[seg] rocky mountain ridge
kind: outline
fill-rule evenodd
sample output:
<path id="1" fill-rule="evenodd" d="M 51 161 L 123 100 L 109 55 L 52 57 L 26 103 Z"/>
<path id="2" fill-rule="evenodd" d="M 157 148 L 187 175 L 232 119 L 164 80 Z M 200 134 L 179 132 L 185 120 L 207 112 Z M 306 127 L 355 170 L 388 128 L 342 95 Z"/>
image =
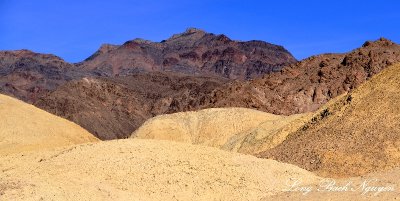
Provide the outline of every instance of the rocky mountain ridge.
<path id="1" fill-rule="evenodd" d="M 142 39 L 136 39 L 126 42 L 121 46 L 105 44 L 101 46 L 97 52 L 82 62 L 78 64 L 81 68 L 98 74 L 112 76 L 118 75 L 122 76 L 137 72 L 151 72 L 155 71 L 162 72 L 175 72 L 193 75 L 207 75 L 220 76 L 232 79 L 248 79 L 261 76 L 267 73 L 278 71 L 285 65 L 296 62 L 296 60 L 285 48 L 262 41 L 253 40 L 245 42 L 232 40 L 223 34 L 217 35 L 193 28 L 189 28 L 185 32 L 174 35 L 168 39 L 160 42 L 154 42 Z"/>
<path id="2" fill-rule="evenodd" d="M 0 93 L 4 93 L 34 104 L 39 107 L 49 112 L 68 119 L 80 125 L 101 139 L 126 138 L 146 120 L 156 115 L 218 107 L 244 107 L 281 115 L 287 115 L 314 111 L 331 99 L 339 95 L 354 89 L 380 71 L 393 63 L 400 62 L 400 46 L 384 38 L 374 41 L 368 41 L 359 48 L 347 53 L 316 55 L 293 64 L 288 64 L 279 71 L 265 74 L 261 77 L 245 81 L 238 79 L 232 80 L 216 74 L 196 75 L 188 75 L 187 72 L 131 71 L 126 74 L 113 75 L 109 68 L 101 68 L 91 69 L 84 66 L 101 58 L 106 62 L 118 61 L 119 56 L 108 58 L 109 53 L 119 50 L 122 57 L 124 51 L 131 52 L 130 46 L 137 50 L 142 50 L 144 46 L 154 48 L 167 44 L 171 51 L 180 52 L 179 48 L 184 49 L 188 47 L 199 47 L 199 41 L 213 38 L 215 44 L 221 44 L 221 38 L 228 43 L 237 45 L 241 43 L 224 39 L 222 35 L 217 36 L 196 30 L 188 30 L 187 32 L 173 36 L 168 40 L 156 43 L 139 39 L 128 42 L 121 46 L 105 45 L 97 52 L 84 62 L 76 65 L 70 64 L 55 56 L 38 54 L 28 51 L 1 52 L 0 63 Z M 256 59 L 261 55 L 256 54 L 252 59 Z M 234 59 L 236 54 L 232 54 L 229 58 Z M 253 45 L 258 42 L 246 42 Z"/>

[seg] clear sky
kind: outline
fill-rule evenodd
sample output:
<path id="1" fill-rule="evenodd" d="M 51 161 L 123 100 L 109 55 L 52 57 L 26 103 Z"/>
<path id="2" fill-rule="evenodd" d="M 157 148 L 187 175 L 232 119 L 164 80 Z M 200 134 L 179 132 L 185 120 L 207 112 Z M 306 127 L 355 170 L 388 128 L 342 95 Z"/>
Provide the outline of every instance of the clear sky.
<path id="1" fill-rule="evenodd" d="M 135 38 L 142 38 L 154 41 L 160 41 L 169 37 L 173 34 L 182 32 L 188 27 L 200 28 L 206 31 L 218 34 L 222 33 L 233 39 L 240 40 L 261 40 L 285 46 L 298 60 L 315 54 L 331 52 L 345 52 L 360 46 L 366 40 L 373 40 L 382 36 L 400 43 L 400 2 L 395 0 L 376 1 L 360 0 L 311 1 L 281 0 L 277 1 L 227 0 L 202 0 L 198 1 L 158 0 L 149 1 L 123 0 L 104 1 L 100 0 L 0 0 L 0 50 L 29 49 L 38 52 L 55 54 L 70 62 L 77 62 L 86 58 L 96 51 L 102 43 L 120 44 Z"/>

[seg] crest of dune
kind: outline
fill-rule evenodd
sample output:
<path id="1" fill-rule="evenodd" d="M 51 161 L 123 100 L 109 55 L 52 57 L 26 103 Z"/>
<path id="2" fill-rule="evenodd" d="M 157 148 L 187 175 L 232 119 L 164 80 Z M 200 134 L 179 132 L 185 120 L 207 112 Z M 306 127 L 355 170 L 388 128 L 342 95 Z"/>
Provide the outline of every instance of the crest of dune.
<path id="1" fill-rule="evenodd" d="M 191 112 L 183 112 L 157 116 L 147 121 L 137 130 L 132 134 L 132 138 L 148 139 L 169 140 L 216 147 L 226 150 L 251 154 L 257 153 L 274 147 L 284 140 L 287 134 L 299 128 L 307 119 L 308 114 L 302 114 L 287 116 L 275 115 L 255 110 L 242 108 L 214 108 Z"/>
<path id="2" fill-rule="evenodd" d="M 79 126 L 66 120 L 41 110 L 31 105 L 7 96 L 0 94 L 0 154 L 6 154 L 52 148 L 57 147 L 89 142 L 97 141 L 97 138 Z"/>

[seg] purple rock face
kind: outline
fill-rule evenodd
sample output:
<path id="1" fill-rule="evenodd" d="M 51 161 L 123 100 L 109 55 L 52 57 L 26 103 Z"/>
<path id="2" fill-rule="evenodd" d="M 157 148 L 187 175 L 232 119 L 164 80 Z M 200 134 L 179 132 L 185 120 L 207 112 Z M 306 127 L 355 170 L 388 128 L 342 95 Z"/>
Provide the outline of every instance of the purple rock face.
<path id="1" fill-rule="evenodd" d="M 231 40 L 224 35 L 214 35 L 195 29 L 188 29 L 185 33 L 175 35 L 167 40 L 157 43 L 139 39 L 129 41 L 120 46 L 104 45 L 93 55 L 79 64 L 70 64 L 53 55 L 35 53 L 27 50 L 0 52 L 0 93 L 8 94 L 35 105 L 49 112 L 68 119 L 80 125 L 102 139 L 126 138 L 147 119 L 156 115 L 184 111 L 215 107 L 239 107 L 252 108 L 276 114 L 292 114 L 313 111 L 329 100 L 356 87 L 372 76 L 388 66 L 400 61 L 400 46 L 386 39 L 366 43 L 360 48 L 345 54 L 325 54 L 311 57 L 298 62 L 282 47 L 259 41 L 240 42 Z"/>
<path id="2" fill-rule="evenodd" d="M 55 89 L 62 84 L 81 75 L 82 73 L 77 71 L 72 64 L 67 63 L 60 58 L 56 56 L 48 54 L 40 54 L 32 52 L 28 50 L 20 50 L 16 51 L 0 51 L 0 92 L 6 94 L 14 96 L 30 103 L 34 102 L 37 98 L 46 93 Z"/>
<path id="3" fill-rule="evenodd" d="M 252 108 L 272 113 L 287 115 L 312 111 L 317 109 L 331 99 L 355 88 L 380 71 L 389 66 L 400 61 L 400 46 L 386 39 L 382 38 L 376 41 L 366 42 L 362 47 L 345 54 L 325 54 L 311 57 L 290 65 L 284 67 L 280 72 L 268 74 L 265 74 L 263 78 L 256 79 L 246 82 L 230 82 L 216 89 L 211 93 L 200 99 L 204 104 L 199 108 L 216 107 L 241 107 Z"/>
<path id="4" fill-rule="evenodd" d="M 232 40 L 224 35 L 217 35 L 209 33 L 196 29 L 188 29 L 186 32 L 174 35 L 170 38 L 159 43 L 138 39 L 127 42 L 120 46 L 103 45 L 98 51 L 83 62 L 78 65 L 83 69 L 89 71 L 105 73 L 108 75 L 126 75 L 130 72 L 145 71 L 149 72 L 156 71 L 162 71 L 175 72 L 194 75 L 207 75 L 220 76 L 232 79 L 248 79 L 261 76 L 272 71 L 279 71 L 285 65 L 296 62 L 296 59 L 283 47 L 271 44 L 261 41 L 255 41 L 241 42 Z"/>

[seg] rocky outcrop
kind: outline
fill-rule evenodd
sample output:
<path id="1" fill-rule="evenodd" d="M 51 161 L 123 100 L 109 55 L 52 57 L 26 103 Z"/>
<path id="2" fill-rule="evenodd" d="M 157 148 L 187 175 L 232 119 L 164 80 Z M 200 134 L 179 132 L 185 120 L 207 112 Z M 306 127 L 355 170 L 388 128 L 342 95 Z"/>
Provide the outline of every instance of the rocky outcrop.
<path id="1" fill-rule="evenodd" d="M 75 69 L 73 65 L 68 63 L 56 56 L 49 54 L 41 54 L 26 50 L 19 50 L 17 51 L 0 51 L 0 92 L 6 94 L 16 97 L 30 103 L 35 102 L 37 98 L 50 91 L 54 90 L 59 86 L 70 80 L 79 76 L 82 74 Z"/>
<path id="2" fill-rule="evenodd" d="M 283 65 L 296 61 L 283 47 L 260 41 L 239 42 L 234 41 L 223 35 L 216 35 L 196 29 L 188 29 L 186 32 L 174 35 L 170 38 L 159 43 L 138 39 L 126 42 L 122 45 L 103 44 L 100 49 L 84 61 L 77 64 L 70 64 L 53 55 L 36 53 L 26 50 L 0 52 L 0 92 L 34 104 L 52 113 L 69 119 L 79 124 L 102 139 L 111 139 L 127 137 L 147 119 L 156 115 L 181 111 L 198 109 L 203 102 L 197 98 L 204 97 L 214 89 L 229 81 L 225 78 L 244 79 L 262 75 L 280 69 Z"/>
<path id="3" fill-rule="evenodd" d="M 80 68 L 102 75 L 106 75 L 110 76 L 117 75 L 121 76 L 143 71 L 149 72 L 160 71 L 176 72 L 194 75 L 215 75 L 233 79 L 248 79 L 261 76 L 268 73 L 281 70 L 283 66 L 297 61 L 287 50 L 282 47 L 261 41 L 252 41 L 244 42 L 232 40 L 224 35 L 217 35 L 197 29 L 191 28 L 180 34 L 176 34 L 168 39 L 161 42 L 152 42 L 147 40 L 139 39 L 128 41 L 120 46 L 103 45 L 98 51 L 83 62 L 79 64 Z"/>
<path id="4" fill-rule="evenodd" d="M 372 42 L 368 42 L 362 47 L 346 54 L 326 54 L 312 57 L 286 67 L 280 72 L 272 73 L 261 78 L 244 82 L 236 80 L 232 82 L 227 79 L 223 79 L 216 77 L 178 75 L 174 73 L 159 73 L 155 72 L 143 73 L 135 73 L 130 76 L 111 77 L 96 79 L 101 87 L 93 84 L 88 85 L 85 81 L 72 82 L 41 98 L 36 105 L 52 113 L 76 122 L 102 139 L 126 138 L 146 120 L 156 115 L 218 107 L 239 107 L 250 108 L 277 114 L 287 115 L 314 111 L 329 100 L 337 96 L 353 89 L 390 64 L 400 61 L 400 46 L 384 39 Z M 182 36 L 174 36 L 174 40 L 178 40 Z M 141 43 L 149 43 L 147 40 Z"/>
<path id="5" fill-rule="evenodd" d="M 295 164 L 308 170 L 317 172 L 322 175 L 333 177 L 354 176 L 363 175 L 367 173 L 391 169 L 399 166 L 400 160 L 400 105 L 398 100 L 400 99 L 400 65 L 398 64 L 385 70 L 371 79 L 349 94 L 345 94 L 331 101 L 316 112 L 309 122 L 296 132 L 290 134 L 286 140 L 275 148 L 260 154 L 259 156 L 264 157 L 273 158 L 285 162 Z"/>
<path id="6" fill-rule="evenodd" d="M 277 46 L 257 41 L 243 42 L 233 41 L 225 36 L 211 34 L 195 29 L 190 29 L 184 33 L 175 35 L 168 40 L 157 43 L 140 39 L 129 41 L 122 46 L 105 45 L 95 54 L 84 62 L 76 65 L 69 64 L 55 56 L 35 53 L 28 51 L 19 51 L 1 52 L 0 89 L 2 93 L 9 94 L 36 105 L 52 113 L 74 121 L 102 139 L 126 138 L 146 120 L 156 115 L 218 107 L 239 107 L 250 108 L 281 115 L 287 115 L 314 111 L 331 99 L 339 95 L 352 90 L 389 65 L 400 61 L 400 46 L 384 38 L 375 41 L 366 42 L 363 46 L 348 53 L 340 54 L 325 54 L 311 57 L 299 62 L 287 65 L 278 72 L 268 73 L 262 77 L 246 81 L 225 79 L 209 70 L 214 67 L 204 67 L 200 74 L 188 75 L 201 60 L 208 58 L 207 66 L 221 60 L 222 72 L 226 63 L 224 59 L 235 62 L 229 64 L 238 64 L 245 58 L 238 68 L 247 69 L 248 62 L 266 58 L 268 51 L 283 49 Z M 144 68 L 119 68 L 115 62 L 127 67 L 130 61 L 135 61 L 131 64 L 139 64 Z M 165 68 L 159 69 L 149 65 L 161 62 Z M 189 64 L 181 68 L 176 68 L 183 63 Z"/>
<path id="7" fill-rule="evenodd" d="M 345 54 L 325 54 L 311 57 L 286 67 L 279 72 L 266 75 L 262 78 L 244 82 L 232 82 L 220 87 L 201 99 L 203 103 L 201 108 L 216 107 L 241 107 L 252 108 L 276 114 L 282 114 L 286 115 L 314 111 L 331 99 L 339 95 L 354 89 L 362 83 L 369 79 L 374 75 L 393 63 L 400 62 L 400 46 L 386 39 L 382 38 L 376 41 L 366 42 L 362 47 Z"/>
<path id="8" fill-rule="evenodd" d="M 160 73 L 141 73 L 123 77 L 107 78 L 85 78 L 67 83 L 56 90 L 40 98 L 35 104 L 37 106 L 56 115 L 61 116 L 77 123 L 98 137 L 104 140 L 129 137 L 133 131 L 139 127 L 144 121 L 156 115 L 170 113 L 187 109 L 194 109 L 199 107 L 197 98 L 209 93 L 218 86 L 220 86 L 228 80 L 219 78 Z"/>

